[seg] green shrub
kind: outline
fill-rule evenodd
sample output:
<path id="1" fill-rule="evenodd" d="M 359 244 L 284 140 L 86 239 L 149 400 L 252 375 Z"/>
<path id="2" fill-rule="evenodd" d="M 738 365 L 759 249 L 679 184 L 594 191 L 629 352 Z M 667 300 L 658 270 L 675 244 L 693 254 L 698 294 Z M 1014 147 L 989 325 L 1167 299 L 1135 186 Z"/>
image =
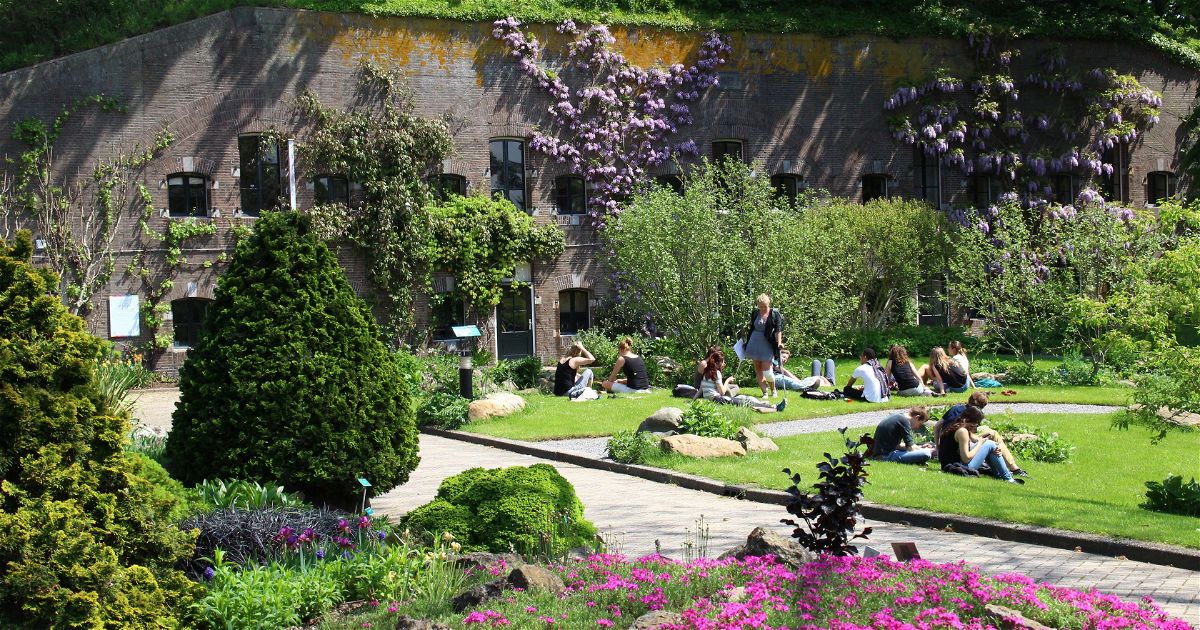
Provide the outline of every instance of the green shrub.
<path id="1" fill-rule="evenodd" d="M 222 276 L 201 335 L 181 371 L 180 396 L 166 450 L 170 471 L 187 484 L 213 478 L 232 478 L 280 484 L 316 503 L 351 506 L 359 500 L 355 477 L 368 477 L 375 493 L 385 492 L 407 480 L 417 463 L 417 436 L 406 360 L 389 352 L 381 341 L 370 311 L 352 290 L 335 256 L 313 231 L 309 217 L 294 213 L 267 213 L 257 220 L 253 234 L 240 242 L 227 272 Z"/>
<path id="2" fill-rule="evenodd" d="M 219 509 L 232 508 L 248 510 L 276 507 L 298 507 L 305 506 L 305 502 L 295 495 L 285 492 L 283 487 L 272 484 L 263 485 L 256 482 L 240 480 L 228 480 L 203 480 L 192 489 L 199 503 L 209 509 Z"/>
<path id="3" fill-rule="evenodd" d="M 706 437 L 714 437 L 732 440 L 736 439 L 738 427 L 713 403 L 705 400 L 694 400 L 684 412 L 681 423 L 681 430 L 685 433 Z"/>
<path id="4" fill-rule="evenodd" d="M 1200 517 L 1200 485 L 1194 477 L 1189 483 L 1184 483 L 1181 476 L 1170 474 L 1161 483 L 1152 481 L 1146 482 L 1146 500 L 1142 507 L 1149 510 L 1188 516 Z"/>
<path id="5" fill-rule="evenodd" d="M 518 390 L 537 387 L 543 366 L 539 356 L 530 356 L 515 360 L 500 360 L 489 370 L 489 376 L 494 383 L 500 384 L 511 380 Z"/>
<path id="6" fill-rule="evenodd" d="M 435 351 L 421 357 L 417 360 L 420 373 L 420 387 L 427 392 L 436 393 L 442 392 L 449 393 L 457 393 L 459 389 L 459 373 L 460 357 L 452 353 Z"/>
<path id="7" fill-rule="evenodd" d="M 133 408 L 132 402 L 127 400 L 128 392 L 132 389 L 148 385 L 153 379 L 153 373 L 146 369 L 141 363 L 124 360 L 115 356 L 108 356 L 97 361 L 95 373 L 96 383 L 103 396 L 106 407 L 116 413 L 129 415 Z"/>
<path id="8" fill-rule="evenodd" d="M 651 454 L 657 450 L 656 440 L 648 433 L 632 431 L 618 431 L 607 442 L 607 451 L 608 457 L 617 462 L 629 464 L 642 464 L 646 462 Z"/>
<path id="9" fill-rule="evenodd" d="M 583 507 L 570 483 L 550 465 L 538 464 L 533 466 L 490 469 L 474 468 L 444 480 L 433 502 L 415 510 L 404 518 L 402 525 L 411 529 L 420 529 L 437 537 L 441 531 L 451 531 L 465 546 L 499 552 L 512 550 L 529 555 L 557 556 L 572 548 L 592 546 L 596 532 L 594 526 L 583 517 Z M 464 535 L 457 532 L 455 528 L 466 529 Z"/>
<path id="10" fill-rule="evenodd" d="M 1050 432 L 1046 428 L 1015 424 L 1010 422 L 989 420 L 986 424 L 1003 435 L 1010 436 L 1014 434 L 1028 434 L 1036 436 L 1037 439 L 1017 441 L 1008 440 L 1007 443 L 1010 450 L 1018 459 L 1031 460 L 1047 463 L 1063 463 L 1068 462 L 1076 447 L 1065 441 L 1055 432 Z"/>
<path id="11" fill-rule="evenodd" d="M 86 627 L 157 628 L 178 626 L 177 611 L 189 603 L 193 587 L 173 565 L 189 557 L 192 537 L 170 523 L 179 503 L 153 464 L 124 450 L 129 417 L 112 414 L 95 379 L 95 366 L 105 343 L 86 332 L 85 324 L 58 301 L 58 280 L 51 271 L 35 269 L 30 263 L 33 243 L 28 232 L 20 232 L 11 246 L 0 241 L 0 401 L 0 474 L 3 478 L 0 513 L 0 627 Z M 158 477 L 153 483 L 139 472 Z"/>
<path id="12" fill-rule="evenodd" d="M 172 523 L 178 522 L 187 516 L 204 508 L 195 492 L 184 487 L 182 483 L 172 478 L 159 463 L 146 454 L 137 452 L 129 452 L 129 457 L 133 464 L 134 474 L 148 481 L 153 489 L 147 500 L 152 504 L 162 506 Z"/>
<path id="13" fill-rule="evenodd" d="M 453 392 L 439 391 L 430 396 L 417 410 L 417 421 L 419 426 L 432 426 L 452 430 L 457 429 L 466 424 L 468 417 L 468 409 L 470 401 Z"/>
<path id="14" fill-rule="evenodd" d="M 139 427 L 130 432 L 126 450 L 132 452 L 140 453 L 161 464 L 164 464 L 164 454 L 167 438 L 161 430 L 156 428 L 153 432 L 147 432 Z"/>

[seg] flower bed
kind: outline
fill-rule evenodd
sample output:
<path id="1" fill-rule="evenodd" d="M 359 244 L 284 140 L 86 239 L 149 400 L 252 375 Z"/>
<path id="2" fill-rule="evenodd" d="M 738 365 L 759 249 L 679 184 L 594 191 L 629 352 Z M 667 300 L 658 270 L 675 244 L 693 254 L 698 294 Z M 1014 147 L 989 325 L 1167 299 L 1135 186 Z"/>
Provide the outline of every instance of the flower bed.
<path id="1" fill-rule="evenodd" d="M 939 565 L 920 560 L 902 564 L 886 558 L 824 557 L 795 571 L 769 557 L 741 561 L 701 559 L 685 564 L 655 555 L 631 561 L 616 555 L 593 555 L 586 560 L 552 567 L 569 587 L 564 594 L 513 591 L 481 608 L 445 621 L 456 627 L 473 628 L 501 627 L 628 627 L 638 616 L 653 610 L 675 611 L 659 628 L 682 629 L 786 628 L 1012 628 L 1000 609 L 987 610 L 988 605 L 1003 607 L 1054 628 L 1191 628 L 1186 622 L 1172 618 L 1150 601 L 1126 602 L 1112 596 L 1039 584 L 1024 576 L 1011 573 L 989 578 L 962 564 Z"/>

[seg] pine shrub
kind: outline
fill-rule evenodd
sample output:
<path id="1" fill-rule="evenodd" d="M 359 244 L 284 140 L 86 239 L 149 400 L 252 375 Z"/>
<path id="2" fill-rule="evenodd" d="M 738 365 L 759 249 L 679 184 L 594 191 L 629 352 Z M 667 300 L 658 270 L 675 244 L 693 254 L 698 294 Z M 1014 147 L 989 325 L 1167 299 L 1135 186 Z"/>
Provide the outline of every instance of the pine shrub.
<path id="1" fill-rule="evenodd" d="M 257 221 L 253 235 L 242 241 L 217 287 L 215 299 L 200 336 L 180 374 L 180 399 L 166 447 L 167 468 L 187 485 L 206 479 L 231 478 L 283 485 L 288 491 L 301 492 L 311 503 L 350 507 L 356 502 L 359 490 L 355 478 L 367 477 L 378 494 L 405 482 L 418 462 L 411 379 L 404 368 L 412 362 L 390 353 L 381 341 L 370 310 L 353 291 L 333 254 L 313 230 L 309 217 L 293 213 L 266 213 Z"/>
<path id="2" fill-rule="evenodd" d="M 179 626 L 176 612 L 189 603 L 193 587 L 173 565 L 189 557 L 193 536 L 174 527 L 170 519 L 179 506 L 177 497 L 138 474 L 151 473 L 152 462 L 134 459 L 124 448 L 129 419 L 106 406 L 95 376 L 95 365 L 105 346 L 86 331 L 83 320 L 73 315 L 57 300 L 58 281 L 52 272 L 33 268 L 29 261 L 33 246 L 28 232 L 20 232 L 11 247 L 0 240 L 0 479 L 0 627 L 82 627 L 158 628 Z"/>

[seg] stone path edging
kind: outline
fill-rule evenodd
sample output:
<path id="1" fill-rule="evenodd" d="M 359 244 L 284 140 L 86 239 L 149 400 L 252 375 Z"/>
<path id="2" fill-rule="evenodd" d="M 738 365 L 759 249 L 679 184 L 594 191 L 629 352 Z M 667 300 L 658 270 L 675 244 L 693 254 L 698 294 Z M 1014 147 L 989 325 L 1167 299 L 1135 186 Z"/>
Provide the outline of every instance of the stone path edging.
<path id="1" fill-rule="evenodd" d="M 1014 525 L 1000 521 L 864 502 L 862 512 L 868 519 L 993 538 L 1001 540 L 1072 550 L 1107 556 L 1122 556 L 1130 560 L 1200 571 L 1200 550 L 1152 542 L 1110 538 L 1097 535 L 1032 525 Z M 428 434 L 595 469 L 629 475 L 655 482 L 766 504 L 785 505 L 791 498 L 786 492 L 729 484 L 709 478 L 652 467 L 624 464 L 609 460 L 600 460 L 581 454 L 537 447 L 532 443 L 422 426 L 421 431 Z"/>

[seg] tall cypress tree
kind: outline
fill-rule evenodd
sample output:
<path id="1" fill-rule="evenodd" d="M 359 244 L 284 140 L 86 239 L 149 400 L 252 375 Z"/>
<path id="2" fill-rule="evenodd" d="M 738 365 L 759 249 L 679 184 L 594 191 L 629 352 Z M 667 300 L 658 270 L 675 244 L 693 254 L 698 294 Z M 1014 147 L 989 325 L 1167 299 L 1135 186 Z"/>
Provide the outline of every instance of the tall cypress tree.
<path id="1" fill-rule="evenodd" d="M 166 448 L 169 470 L 186 484 L 214 478 L 233 478 L 278 483 L 315 501 L 345 506 L 354 503 L 356 477 L 368 477 L 379 493 L 405 482 L 419 460 L 412 400 L 402 368 L 380 339 L 370 309 L 353 292 L 333 253 L 313 230 L 308 217 L 294 213 L 267 213 L 257 220 L 253 234 L 238 245 L 228 271 L 220 278 L 214 301 L 198 340 L 181 372 L 181 395 Z"/>

